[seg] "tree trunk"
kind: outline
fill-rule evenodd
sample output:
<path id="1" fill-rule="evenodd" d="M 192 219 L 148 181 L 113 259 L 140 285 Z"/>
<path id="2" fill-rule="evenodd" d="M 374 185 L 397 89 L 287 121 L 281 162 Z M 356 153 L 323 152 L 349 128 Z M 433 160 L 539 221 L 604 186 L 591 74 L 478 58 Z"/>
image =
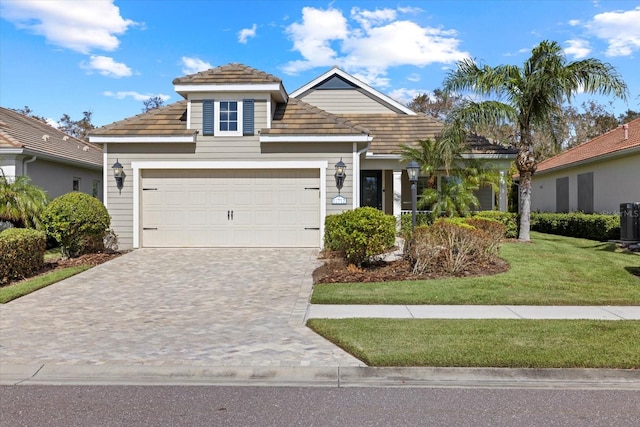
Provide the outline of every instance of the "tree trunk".
<path id="1" fill-rule="evenodd" d="M 532 173 L 528 171 L 520 171 L 520 226 L 518 240 L 527 242 L 530 241 L 530 224 L 531 202 Z"/>

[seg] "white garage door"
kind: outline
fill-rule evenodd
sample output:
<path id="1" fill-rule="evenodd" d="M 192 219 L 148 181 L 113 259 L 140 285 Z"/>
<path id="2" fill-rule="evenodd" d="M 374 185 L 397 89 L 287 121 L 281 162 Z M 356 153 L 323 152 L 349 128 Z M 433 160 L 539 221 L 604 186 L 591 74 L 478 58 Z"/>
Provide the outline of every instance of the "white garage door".
<path id="1" fill-rule="evenodd" d="M 320 247 L 319 170 L 142 170 L 141 231 L 141 246 L 146 247 Z"/>

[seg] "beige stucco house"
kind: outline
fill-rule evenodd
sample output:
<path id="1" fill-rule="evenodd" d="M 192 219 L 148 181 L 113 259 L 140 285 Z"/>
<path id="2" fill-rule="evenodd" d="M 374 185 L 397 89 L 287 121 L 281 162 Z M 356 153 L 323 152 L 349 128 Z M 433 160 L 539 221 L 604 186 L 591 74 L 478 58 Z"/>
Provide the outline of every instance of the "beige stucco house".
<path id="1" fill-rule="evenodd" d="M 174 88 L 185 100 L 93 130 L 89 141 L 103 145 L 104 161 L 105 203 L 112 217 L 112 224 L 122 247 L 321 247 L 325 216 L 361 206 L 373 206 L 396 216 L 410 207 L 410 191 L 404 164 L 400 160 L 399 145 L 435 136 L 442 130 L 442 123 L 429 116 L 418 114 L 339 69 L 335 67 L 289 95 L 277 77 L 241 64 L 229 64 L 173 80 Z M 505 173 L 516 153 L 480 140 L 466 155 L 490 159 Z M 335 165 L 341 161 L 346 165 L 347 176 L 341 189 L 336 188 Z M 125 176 L 122 188 L 118 190 L 111 169 L 116 162 L 123 166 Z M 485 210 L 497 207 L 490 188 L 480 194 Z M 506 188 L 503 184 L 497 205 L 506 210 Z"/>
<path id="2" fill-rule="evenodd" d="M 628 123 L 540 163 L 532 181 L 532 210 L 547 212 L 568 212 L 581 211 L 587 213 L 619 213 L 620 203 L 640 202 L 640 119 L 636 119 Z"/>
<path id="3" fill-rule="evenodd" d="M 51 199 L 75 190 L 90 194 L 102 200 L 103 184 L 102 164 L 103 160 L 101 147 L 73 137 L 39 120 L 0 106 L 0 168 L 5 177 L 12 179 L 17 176 L 28 176 L 32 183 L 44 189 Z"/>

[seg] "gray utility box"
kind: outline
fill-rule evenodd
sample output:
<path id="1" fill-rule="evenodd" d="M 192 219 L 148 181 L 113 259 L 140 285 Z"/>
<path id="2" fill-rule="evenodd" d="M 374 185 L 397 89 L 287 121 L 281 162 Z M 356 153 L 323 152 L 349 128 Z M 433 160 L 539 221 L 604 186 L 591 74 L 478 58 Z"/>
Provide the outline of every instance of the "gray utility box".
<path id="1" fill-rule="evenodd" d="M 640 202 L 633 202 L 631 203 L 624 203 L 620 204 L 620 225 L 621 235 L 620 239 L 623 241 L 640 241 Z"/>

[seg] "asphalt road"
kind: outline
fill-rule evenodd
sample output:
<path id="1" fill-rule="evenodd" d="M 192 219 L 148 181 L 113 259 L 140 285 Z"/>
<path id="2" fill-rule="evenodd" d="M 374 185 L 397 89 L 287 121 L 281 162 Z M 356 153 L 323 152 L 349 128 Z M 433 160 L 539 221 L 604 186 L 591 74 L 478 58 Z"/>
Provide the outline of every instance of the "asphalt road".
<path id="1" fill-rule="evenodd" d="M 640 425 L 640 392 L 626 390 L 596 390 L 421 388 L 372 388 L 366 387 L 340 388 L 221 386 L 50 386 L 0 386 L 0 426 L 217 426 L 462 426 L 613 426 L 620 427 Z"/>

